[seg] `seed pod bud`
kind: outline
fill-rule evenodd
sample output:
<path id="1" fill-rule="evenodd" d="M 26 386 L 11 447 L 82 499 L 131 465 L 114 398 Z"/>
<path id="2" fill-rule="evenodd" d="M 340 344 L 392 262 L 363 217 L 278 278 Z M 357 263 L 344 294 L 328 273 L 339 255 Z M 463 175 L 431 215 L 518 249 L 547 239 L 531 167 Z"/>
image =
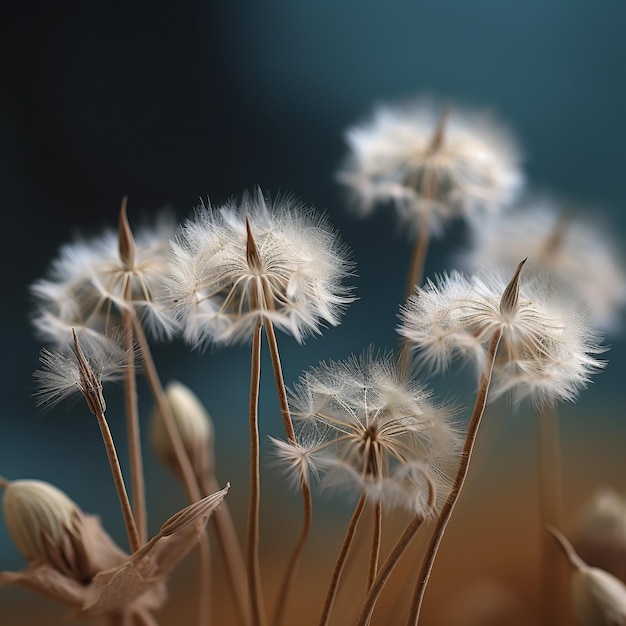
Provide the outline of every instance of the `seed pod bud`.
<path id="1" fill-rule="evenodd" d="M 573 608 L 581 626 L 626 626 L 626 586 L 618 579 L 602 569 L 588 566 L 575 551 L 570 542 L 556 529 L 548 526 L 548 531 L 552 534 L 567 557 L 574 570 L 571 583 Z"/>
<path id="2" fill-rule="evenodd" d="M 575 612 L 582 626 L 614 626 L 626 624 L 626 588 L 620 580 L 607 572 L 598 568 L 588 567 L 577 570 L 574 574 L 572 580 L 572 596 Z"/>
<path id="3" fill-rule="evenodd" d="M 603 489 L 595 494 L 581 513 L 578 520 L 575 536 L 575 544 L 581 557 L 589 564 L 607 571 L 626 583 L 626 500 L 613 490 Z"/>
<path id="4" fill-rule="evenodd" d="M 199 481 L 203 482 L 208 475 L 212 474 L 214 469 L 213 428 L 211 418 L 195 394 L 187 387 L 179 382 L 174 381 L 167 385 L 165 392 L 183 443 L 192 465 L 195 474 Z M 182 473 L 160 411 L 156 407 L 153 413 L 151 427 L 151 438 L 153 447 L 158 457 L 176 476 L 181 477 Z"/>
<path id="5" fill-rule="evenodd" d="M 74 517 L 81 514 L 79 507 L 61 491 L 48 483 L 37 480 L 16 480 L 8 483 L 3 495 L 3 511 L 7 527 L 15 544 L 29 563 L 47 561 L 47 551 L 44 545 L 43 535 L 54 544 L 62 545 Z"/>

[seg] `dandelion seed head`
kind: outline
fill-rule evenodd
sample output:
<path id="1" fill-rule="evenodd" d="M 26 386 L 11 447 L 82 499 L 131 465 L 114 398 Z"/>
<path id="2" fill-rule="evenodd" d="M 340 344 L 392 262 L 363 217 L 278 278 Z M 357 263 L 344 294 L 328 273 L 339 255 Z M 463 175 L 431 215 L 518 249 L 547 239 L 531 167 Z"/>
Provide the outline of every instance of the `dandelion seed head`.
<path id="1" fill-rule="evenodd" d="M 35 393 L 37 406 L 45 405 L 50 408 L 79 392 L 84 394 L 84 383 L 74 348 L 68 345 L 62 350 L 55 350 L 43 349 L 40 354 L 41 368 L 35 371 L 33 375 L 37 386 Z M 128 351 L 121 349 L 118 341 L 103 337 L 97 341 L 81 346 L 84 356 L 100 384 L 113 381 L 120 381 L 124 376 L 128 363 Z"/>
<path id="2" fill-rule="evenodd" d="M 341 282 L 353 271 L 345 247 L 325 219 L 289 196 L 271 202 L 258 191 L 219 208 L 201 207 L 193 220 L 188 221 L 172 248 L 169 288 L 170 295 L 187 341 L 195 345 L 210 343 L 226 344 L 247 341 L 258 322 L 269 318 L 279 329 L 293 335 L 300 343 L 307 334 L 320 333 L 323 325 L 339 325 L 341 312 L 353 299 L 349 288 Z"/>
<path id="3" fill-rule="evenodd" d="M 175 229 L 172 218 L 162 215 L 152 228 L 138 228 L 135 239 L 135 251 L 132 268 L 120 256 L 118 233 L 111 230 L 91 239 L 80 238 L 73 242 L 62 246 L 57 257 L 52 263 L 47 277 L 37 281 L 30 287 L 36 303 L 33 323 L 39 336 L 58 348 L 71 342 L 73 328 L 82 341 L 93 341 L 120 325 L 122 311 L 132 309 L 138 314 L 148 331 L 157 336 L 170 337 L 176 330 L 175 322 L 164 302 L 162 285 L 167 269 L 166 257 L 169 252 L 169 239 L 174 236 Z M 125 297 L 127 290 L 130 294 L 130 304 Z"/>
<path id="4" fill-rule="evenodd" d="M 450 110 L 427 101 L 418 101 L 402 106 L 379 106 L 370 119 L 349 129 L 346 134 L 349 154 L 338 174 L 338 180 L 346 186 L 358 211 L 363 215 L 371 214 L 376 205 L 392 202 L 400 218 L 415 229 L 438 233 L 447 220 L 461 217 L 472 220 L 482 212 L 493 212 L 510 203 L 522 187 L 522 175 L 519 168 L 519 152 L 509 133 L 485 115 L 477 115 L 454 108 Z"/>
<path id="5" fill-rule="evenodd" d="M 500 271 L 467 277 L 455 271 L 418 288 L 400 312 L 401 321 L 398 332 L 409 340 L 412 348 L 419 351 L 421 358 L 436 371 L 443 371 L 457 358 L 473 363 L 480 375 L 486 367 L 486 347 L 497 331 L 502 331 L 502 338 L 494 368 L 491 389 L 492 400 L 507 393 L 515 403 L 529 397 L 538 406 L 561 401 L 573 401 L 590 379 L 590 375 L 605 365 L 595 356 L 605 350 L 600 347 L 600 338 L 589 326 L 582 306 L 554 287 L 544 275 L 521 281 L 517 305 L 511 309 L 502 309 L 501 300 L 511 278 Z"/>
<path id="6" fill-rule="evenodd" d="M 451 411 L 435 405 L 429 392 L 407 377 L 400 375 L 391 356 L 374 356 L 370 351 L 359 358 L 324 363 L 306 372 L 290 394 L 290 407 L 296 433 L 297 449 L 289 448 L 289 443 L 278 444 L 278 453 L 288 471 L 299 477 L 306 466 L 306 474 L 320 476 L 322 486 L 352 491 L 356 488 L 373 501 L 383 500 L 390 506 L 404 506 L 414 513 L 431 514 L 428 506 L 432 495 L 433 504 L 438 505 L 445 496 L 447 482 L 442 479 L 452 467 L 457 457 L 459 437 L 450 420 Z"/>

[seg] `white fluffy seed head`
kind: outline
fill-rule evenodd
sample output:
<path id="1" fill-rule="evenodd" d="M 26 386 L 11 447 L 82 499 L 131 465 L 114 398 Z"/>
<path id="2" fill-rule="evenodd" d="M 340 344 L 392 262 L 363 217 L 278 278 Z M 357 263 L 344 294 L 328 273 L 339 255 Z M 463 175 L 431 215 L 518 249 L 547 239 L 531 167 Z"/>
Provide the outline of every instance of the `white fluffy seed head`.
<path id="1" fill-rule="evenodd" d="M 626 274 L 624 262 L 608 229 L 603 227 L 596 211 L 588 219 L 583 212 L 573 213 L 549 198 L 530 199 L 514 209 L 473 224 L 471 249 L 460 257 L 461 266 L 472 272 L 491 267 L 513 268 L 520 258 L 528 256 L 529 260 L 524 271 L 527 276 L 544 272 L 585 302 L 591 314 L 591 322 L 602 329 L 613 330 L 619 326 L 620 313 L 626 304 Z"/>
<path id="2" fill-rule="evenodd" d="M 364 492 L 372 502 L 383 500 L 390 507 L 400 506 L 426 517 L 434 513 L 447 494 L 450 475 L 458 458 L 459 436 L 450 421 L 451 410 L 434 405 L 430 392 L 408 378 L 401 375 L 391 357 L 379 357 L 367 352 L 359 358 L 321 364 L 305 373 L 300 382 L 290 394 L 290 406 L 298 444 L 277 443 L 276 455 L 294 482 L 322 476 L 322 485 Z"/>
<path id="3" fill-rule="evenodd" d="M 403 105 L 378 107 L 370 119 L 349 129 L 345 134 L 350 152 L 338 174 L 338 180 L 347 187 L 359 212 L 366 216 L 380 203 L 393 203 L 401 219 L 417 230 L 440 231 L 443 224 L 453 218 L 473 219 L 482 212 L 493 212 L 510 203 L 521 188 L 523 179 L 519 166 L 520 157 L 518 149 L 508 132 L 486 115 L 477 115 L 454 107 L 447 109 L 432 102 L 422 100 Z"/>
<path id="4" fill-rule="evenodd" d="M 17 480 L 9 483 L 5 489 L 3 497 L 3 513 L 8 530 L 14 542 L 26 560 L 30 563 L 45 562 L 46 552 L 42 542 L 43 533 L 55 544 L 62 545 L 65 540 L 66 530 L 71 526 L 73 518 L 82 513 L 77 505 L 61 491 L 48 483 L 37 480 Z"/>
<path id="5" fill-rule="evenodd" d="M 174 236 L 175 228 L 172 218 L 161 216 L 154 227 L 137 229 L 132 268 L 121 257 L 118 233 L 111 230 L 95 238 L 77 240 L 62 247 L 57 258 L 52 262 L 48 276 L 35 282 L 30 288 L 37 302 L 33 320 L 36 331 L 45 342 L 61 347 L 71 342 L 71 331 L 75 329 L 82 344 L 95 340 L 119 326 L 122 311 L 130 307 L 140 316 L 147 329 L 157 336 L 172 336 L 176 328 L 173 317 L 163 302 L 163 283 L 167 270 L 167 256 L 169 252 L 169 240 Z M 125 297 L 129 284 L 130 303 Z"/>
<path id="6" fill-rule="evenodd" d="M 490 395 L 492 399 L 509 393 L 515 403 L 529 397 L 536 405 L 550 404 L 562 400 L 574 400 L 581 388 L 585 386 L 592 374 L 605 364 L 595 356 L 602 351 L 597 334 L 588 326 L 583 306 L 558 290 L 543 276 L 521 281 L 517 308 L 511 311 L 501 310 L 501 298 L 511 277 L 500 272 L 468 278 L 456 271 L 416 289 L 400 312 L 401 322 L 398 331 L 435 371 L 445 370 L 453 359 L 460 358 L 473 363 L 480 374 L 486 366 L 486 348 L 497 330 L 502 330 L 502 339 L 493 373 Z"/>
<path id="7" fill-rule="evenodd" d="M 266 318 L 301 342 L 307 334 L 319 333 L 322 326 L 339 324 L 341 311 L 354 299 L 343 281 L 352 271 L 346 249 L 326 220 L 291 197 L 279 198 L 272 202 L 257 191 L 220 208 L 200 207 L 194 219 L 186 223 L 179 238 L 173 243 L 169 287 L 170 297 L 187 341 L 195 345 L 210 343 L 226 344 L 249 340 L 255 325 Z"/>
<path id="8" fill-rule="evenodd" d="M 172 381 L 166 386 L 165 393 L 186 451 L 190 459 L 196 475 L 205 479 L 208 473 L 212 472 L 214 468 L 213 431 L 212 421 L 207 411 L 196 395 L 187 387 L 180 382 Z M 150 431 L 153 448 L 160 460 L 178 476 L 182 474 L 172 443 L 165 426 L 161 412 L 155 407 L 152 414 L 151 427 Z"/>

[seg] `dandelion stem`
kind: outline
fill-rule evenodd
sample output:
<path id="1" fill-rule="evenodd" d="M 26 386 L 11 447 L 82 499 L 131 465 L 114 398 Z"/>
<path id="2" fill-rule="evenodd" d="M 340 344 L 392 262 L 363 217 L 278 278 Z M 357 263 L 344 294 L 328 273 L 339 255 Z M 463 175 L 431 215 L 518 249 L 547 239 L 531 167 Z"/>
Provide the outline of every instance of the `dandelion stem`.
<path id="1" fill-rule="evenodd" d="M 132 553 L 136 552 L 140 547 L 139 535 L 131 508 L 114 442 L 105 416 L 102 412 L 95 413 L 102 436 L 107 456 L 109 462 L 120 504 L 129 541 L 130 548 Z"/>
<path id="2" fill-rule="evenodd" d="M 142 327 L 136 315 L 133 319 L 135 335 L 138 342 L 148 382 L 172 445 L 177 460 L 180 467 L 187 496 L 190 503 L 198 501 L 201 495 L 189 457 L 185 449 L 179 430 L 156 369 L 149 345 Z"/>
<path id="3" fill-rule="evenodd" d="M 252 620 L 253 626 L 260 626 L 266 623 L 262 602 L 262 595 L 259 556 L 259 526 L 260 492 L 258 408 L 260 377 L 260 360 L 262 327 L 260 321 L 255 327 L 252 338 L 250 388 L 249 411 L 250 453 L 250 487 L 247 532 L 247 564 L 248 584 L 252 614 Z"/>
<path id="4" fill-rule="evenodd" d="M 459 497 L 469 469 L 472 453 L 485 407 L 489 389 L 495 359 L 502 334 L 502 330 L 498 329 L 492 339 L 487 352 L 487 366 L 481 377 L 458 469 L 449 494 L 438 518 L 421 567 L 407 621 L 407 626 L 417 626 L 424 596 L 440 543 L 443 538 L 446 527 Z"/>
<path id="5" fill-rule="evenodd" d="M 407 282 L 405 290 L 405 301 L 412 294 L 416 285 L 422 285 L 425 266 L 425 262 L 430 242 L 430 234 L 425 225 L 421 225 L 420 229 L 413 247 L 407 278 Z M 401 340 L 401 350 L 399 360 L 399 369 L 402 374 L 406 373 L 409 365 L 410 343 L 407 337 Z M 437 181 L 436 176 L 432 175 L 427 178 L 425 193 L 426 200 L 433 199 L 436 192 Z M 438 133 L 442 136 L 443 130 Z"/>
<path id="6" fill-rule="evenodd" d="M 422 525 L 424 520 L 422 516 L 418 514 L 413 517 L 385 560 L 375 579 L 370 587 L 357 621 L 357 626 L 366 626 L 370 621 L 376 603 L 395 566 L 410 544 L 412 540 Z"/>
<path id="7" fill-rule="evenodd" d="M 225 500 L 209 519 L 213 525 L 218 544 L 225 564 L 227 575 L 240 617 L 241 622 L 246 626 L 250 623 L 250 606 L 247 592 L 241 581 L 246 579 L 246 570 L 230 511 Z M 214 493 L 219 488 L 216 478 L 212 475 L 203 477 L 202 491 L 204 496 Z"/>
<path id="8" fill-rule="evenodd" d="M 147 379 L 173 448 L 183 478 L 183 482 L 187 497 L 191 504 L 201 499 L 201 493 L 188 455 L 186 451 L 170 405 L 166 396 L 157 371 L 145 333 L 137 317 L 133 315 L 133 323 L 135 336 L 138 342 L 146 372 Z M 209 580 L 203 578 L 207 572 L 206 566 L 200 567 L 199 594 L 199 615 L 202 619 L 205 602 L 204 598 L 209 587 Z M 201 560 L 203 557 L 203 548 L 200 544 L 196 549 Z M 206 536 L 202 541 L 206 541 Z"/>
<path id="9" fill-rule="evenodd" d="M 211 588 L 211 550 L 206 529 L 203 529 L 196 551 L 197 555 L 197 564 L 199 580 L 202 584 L 199 595 L 198 622 L 198 626 L 210 626 L 211 622 L 212 595 Z"/>
<path id="10" fill-rule="evenodd" d="M 405 294 L 405 300 L 412 293 L 415 286 L 422 284 L 425 265 L 425 261 L 430 241 L 429 231 L 425 228 L 421 228 L 413 248 L 409 269 Z"/>
<path id="11" fill-rule="evenodd" d="M 364 509 L 366 499 L 366 495 L 362 492 L 351 519 L 333 571 L 322 614 L 320 621 L 320 626 L 327 626 L 336 595 L 340 578 L 358 523 Z"/>
<path id="12" fill-rule="evenodd" d="M 272 321 L 266 317 L 264 320 L 264 324 L 271 358 L 281 414 L 283 420 L 286 433 L 288 440 L 294 444 L 296 440 L 288 403 L 287 396 L 277 342 Z"/>
<path id="13" fill-rule="evenodd" d="M 557 529 L 549 525 L 545 528 L 555 539 L 572 567 L 578 570 L 582 570 L 586 567 L 585 563 L 576 552 L 567 538 Z"/>
<path id="14" fill-rule="evenodd" d="M 563 525 L 562 496 L 558 411 L 556 407 L 543 409 L 537 416 L 538 420 L 539 503 L 540 513 L 540 523 L 542 530 L 547 524 L 560 529 Z M 540 581 L 541 597 L 541 626 L 549 626 L 559 623 L 560 610 L 562 605 L 564 573 L 561 561 L 559 560 L 557 547 L 548 534 L 541 532 L 541 577 Z"/>
<path id="15" fill-rule="evenodd" d="M 305 482 L 301 482 L 301 490 L 303 501 L 304 512 L 301 532 L 288 564 L 287 568 L 280 587 L 274 621 L 274 626 L 281 626 L 284 617 L 284 613 L 291 588 L 304 546 L 308 537 L 312 523 L 312 499 L 309 486 Z"/>
<path id="16" fill-rule="evenodd" d="M 367 591 L 370 590 L 375 579 L 377 573 L 379 561 L 382 527 L 382 503 L 379 498 L 375 506 L 371 549 L 370 553 L 369 570 L 368 576 Z"/>
<path id="17" fill-rule="evenodd" d="M 312 522 L 312 500 L 310 490 L 307 484 L 301 480 L 301 489 L 303 504 L 303 522 L 301 531 L 290 559 L 280 588 L 274 622 L 275 626 L 279 626 L 282 622 L 291 586 L 295 576 L 302 552 L 309 534 Z M 296 439 L 289 407 L 277 341 L 272 321 L 266 317 L 264 323 L 271 359 L 281 414 L 289 443 L 295 444 Z"/>
<path id="18" fill-rule="evenodd" d="M 136 520 L 140 544 L 145 544 L 147 540 L 147 515 L 144 476 L 138 412 L 138 404 L 136 382 L 136 372 L 133 353 L 134 337 L 132 321 L 133 311 L 124 309 L 122 317 L 123 322 L 125 345 L 127 356 L 127 366 L 125 370 L 125 406 L 129 461 L 131 473 L 131 487 L 133 503 L 133 510 Z M 128 279 L 124 291 L 124 298 L 127 303 L 131 304 L 131 283 Z"/>

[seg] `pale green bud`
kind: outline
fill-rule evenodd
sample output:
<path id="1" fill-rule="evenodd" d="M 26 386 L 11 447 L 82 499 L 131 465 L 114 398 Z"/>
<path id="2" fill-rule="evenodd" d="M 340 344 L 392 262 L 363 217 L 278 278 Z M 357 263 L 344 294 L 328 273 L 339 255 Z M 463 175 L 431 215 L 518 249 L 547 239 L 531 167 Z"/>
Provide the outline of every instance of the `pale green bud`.
<path id="1" fill-rule="evenodd" d="M 41 538 L 44 534 L 55 544 L 62 544 L 74 518 L 82 513 L 77 505 L 59 489 L 45 482 L 37 480 L 17 480 L 8 483 L 5 489 L 3 499 L 3 512 L 8 530 L 16 545 L 28 562 L 46 561 L 48 557 Z"/>
<path id="2" fill-rule="evenodd" d="M 185 448 L 197 477 L 204 477 L 213 472 L 214 466 L 213 435 L 213 426 L 210 416 L 198 398 L 188 387 L 177 381 L 173 381 L 167 385 L 165 392 Z M 151 429 L 151 438 L 153 447 L 159 459 L 173 471 L 177 476 L 181 475 L 180 468 L 172 444 L 159 409 L 155 408 L 152 418 Z"/>
<path id="3" fill-rule="evenodd" d="M 572 582 L 572 594 L 574 609 L 581 626 L 611 626 L 626 625 L 626 588 L 620 580 L 607 572 L 598 568 L 590 567 L 583 567 L 573 573 Z"/>

